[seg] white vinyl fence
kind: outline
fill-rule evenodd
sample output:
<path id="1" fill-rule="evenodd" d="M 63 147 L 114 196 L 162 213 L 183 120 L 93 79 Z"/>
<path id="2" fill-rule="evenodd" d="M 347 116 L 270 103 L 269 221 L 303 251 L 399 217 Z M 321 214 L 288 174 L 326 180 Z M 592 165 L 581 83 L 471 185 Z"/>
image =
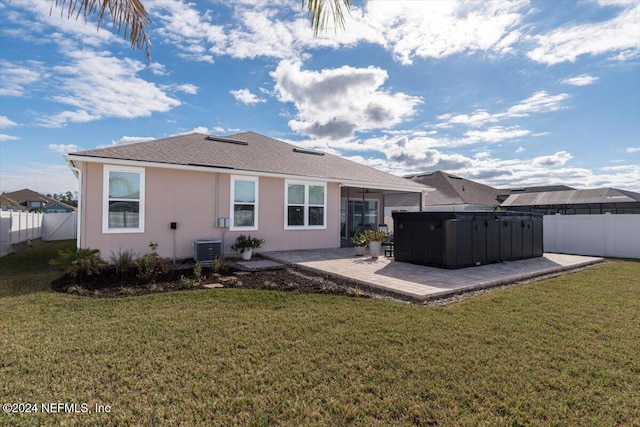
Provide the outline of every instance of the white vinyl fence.
<path id="1" fill-rule="evenodd" d="M 45 214 L 40 213 L 5 211 L 0 211 L 0 257 L 12 252 L 12 245 L 40 238 L 44 240 L 58 240 L 75 239 L 77 234 L 77 212 L 67 213 Z"/>
<path id="2" fill-rule="evenodd" d="M 601 215 L 545 215 L 543 224 L 544 230 L 544 252 L 550 252 L 611 257 L 634 258 L 640 259 L 640 215 L 632 214 L 603 214 Z"/>
<path id="3" fill-rule="evenodd" d="M 44 214 L 42 226 L 42 238 L 44 241 L 76 239 L 77 234 L 77 212 L 71 212 L 69 213 L 48 213 Z"/>

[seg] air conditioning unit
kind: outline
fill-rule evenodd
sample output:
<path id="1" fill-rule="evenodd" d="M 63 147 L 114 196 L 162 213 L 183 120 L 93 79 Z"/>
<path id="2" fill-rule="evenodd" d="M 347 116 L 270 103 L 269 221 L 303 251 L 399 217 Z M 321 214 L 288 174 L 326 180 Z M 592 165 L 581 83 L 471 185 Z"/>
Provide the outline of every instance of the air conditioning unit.
<path id="1" fill-rule="evenodd" d="M 223 246 L 222 241 L 216 240 L 198 240 L 193 243 L 194 252 L 193 259 L 202 263 L 213 263 L 216 258 L 223 258 Z"/>

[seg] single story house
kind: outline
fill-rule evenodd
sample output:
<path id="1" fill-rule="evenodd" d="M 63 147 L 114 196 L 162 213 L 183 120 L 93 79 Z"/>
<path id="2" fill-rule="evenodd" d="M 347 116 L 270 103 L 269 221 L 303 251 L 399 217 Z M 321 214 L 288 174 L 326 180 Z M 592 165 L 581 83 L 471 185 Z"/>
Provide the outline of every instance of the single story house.
<path id="1" fill-rule="evenodd" d="M 504 191 L 442 171 L 434 171 L 404 176 L 406 179 L 430 187 L 421 200 L 413 194 L 390 195 L 387 199 L 385 205 L 385 216 L 391 216 L 391 212 L 410 212 L 423 211 L 446 212 L 491 212 L 496 210 L 500 204 L 499 195 Z M 422 206 L 419 205 L 422 200 Z"/>
<path id="2" fill-rule="evenodd" d="M 75 208 L 52 198 L 27 188 L 12 192 L 4 193 L 4 196 L 12 200 L 25 207 L 27 210 L 45 213 L 68 213 L 74 211 Z"/>
<path id="3" fill-rule="evenodd" d="M 193 255 L 193 242 L 197 240 L 218 240 L 223 242 L 224 254 L 229 255 L 231 246 L 241 233 L 265 240 L 261 251 L 342 247 L 351 245 L 351 236 L 364 228 L 377 228 L 383 217 L 385 194 L 415 193 L 420 199 L 428 187 L 328 153 L 304 149 L 254 132 L 244 132 L 224 137 L 218 137 L 195 133 L 131 144 L 71 153 L 64 157 L 79 180 L 79 221 L 78 246 L 100 249 L 103 257 L 108 257 L 112 251 L 129 249 L 141 253 L 148 253 L 150 241 L 158 242 L 158 253 L 164 257 L 187 258 Z"/>

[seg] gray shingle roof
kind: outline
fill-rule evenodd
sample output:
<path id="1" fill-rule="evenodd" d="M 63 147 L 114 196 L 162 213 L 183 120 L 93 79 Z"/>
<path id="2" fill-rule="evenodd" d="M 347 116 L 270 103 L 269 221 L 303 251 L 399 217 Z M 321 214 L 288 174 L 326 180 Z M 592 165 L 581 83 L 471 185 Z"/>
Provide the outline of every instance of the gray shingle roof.
<path id="1" fill-rule="evenodd" d="M 590 204 L 607 203 L 619 203 L 640 202 L 640 193 L 638 193 L 610 188 L 600 188 L 594 189 L 559 191 L 532 193 L 513 194 L 501 205 L 505 207 L 512 206 L 537 206 L 560 205 Z"/>
<path id="2" fill-rule="evenodd" d="M 326 153 L 320 155 L 312 154 L 293 145 L 253 132 L 244 132 L 217 139 L 201 133 L 194 133 L 137 143 L 89 150 L 70 154 L 71 157 L 88 157 L 149 162 L 163 164 L 198 166 L 267 173 L 305 177 L 326 178 L 350 182 L 364 182 L 386 186 L 412 188 L 419 192 L 424 186 L 358 163 Z M 242 143 L 235 143 L 224 140 L 232 140 Z"/>
<path id="3" fill-rule="evenodd" d="M 409 180 L 435 188 L 436 190 L 427 194 L 425 202 L 429 205 L 452 205 L 471 204 L 476 205 L 499 206 L 500 204 L 496 197 L 503 191 L 463 178 L 459 177 L 440 171 L 407 176 Z"/>

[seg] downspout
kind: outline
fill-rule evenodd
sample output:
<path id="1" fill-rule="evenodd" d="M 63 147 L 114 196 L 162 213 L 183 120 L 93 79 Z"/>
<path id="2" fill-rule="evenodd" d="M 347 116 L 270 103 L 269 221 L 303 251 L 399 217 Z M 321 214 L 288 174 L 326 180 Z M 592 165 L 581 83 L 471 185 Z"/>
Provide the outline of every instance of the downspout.
<path id="1" fill-rule="evenodd" d="M 226 223 L 221 224 L 219 223 L 220 219 L 219 214 L 219 199 L 220 173 L 217 171 L 215 180 L 214 213 L 215 222 L 214 227 L 221 227 L 222 229 L 221 242 L 222 240 L 222 252 L 224 258 L 225 239 L 226 231 L 227 233 Z"/>
<path id="2" fill-rule="evenodd" d="M 216 173 L 215 185 L 215 189 L 214 204 L 215 202 L 214 209 L 214 216 L 217 226 L 217 223 L 219 216 L 219 173 Z"/>
<path id="3" fill-rule="evenodd" d="M 77 177 L 78 181 L 78 195 L 77 218 L 77 229 L 76 246 L 78 249 L 81 248 L 81 232 L 82 210 L 82 187 L 83 183 L 82 174 L 82 170 L 77 167 L 73 161 L 67 161 L 68 165 Z"/>

